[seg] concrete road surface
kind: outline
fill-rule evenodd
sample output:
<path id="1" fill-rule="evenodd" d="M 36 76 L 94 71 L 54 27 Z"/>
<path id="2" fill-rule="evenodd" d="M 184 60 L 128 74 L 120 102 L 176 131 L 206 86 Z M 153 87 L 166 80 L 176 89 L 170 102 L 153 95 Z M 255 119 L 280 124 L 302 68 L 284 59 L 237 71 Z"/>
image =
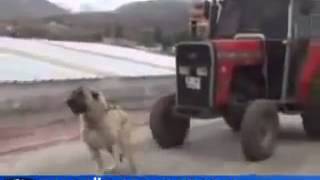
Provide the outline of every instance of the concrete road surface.
<path id="1" fill-rule="evenodd" d="M 188 139 L 184 147 L 168 150 L 161 150 L 152 140 L 148 126 L 137 127 L 134 134 L 135 146 L 137 151 L 136 158 L 139 174 L 168 174 L 172 175 L 191 174 L 250 174 L 254 173 L 263 174 L 290 174 L 294 173 L 311 174 L 320 173 L 320 142 L 314 142 L 310 141 L 306 138 L 302 128 L 300 117 L 291 117 L 281 116 L 282 122 L 281 136 L 279 141 L 279 145 L 273 157 L 265 162 L 255 163 L 246 162 L 243 157 L 239 140 L 239 134 L 235 134 L 231 132 L 221 119 L 217 119 L 209 121 L 193 121 L 191 131 Z M 5 174 L 93 174 L 95 166 L 91 160 L 87 150 L 81 142 L 75 141 L 44 149 L 18 155 L 14 155 L 3 157 L 0 161 L 0 173 Z M 130 173 L 125 163 L 118 170 L 119 174 L 126 173 Z M 111 161 L 106 155 L 106 164 Z"/>

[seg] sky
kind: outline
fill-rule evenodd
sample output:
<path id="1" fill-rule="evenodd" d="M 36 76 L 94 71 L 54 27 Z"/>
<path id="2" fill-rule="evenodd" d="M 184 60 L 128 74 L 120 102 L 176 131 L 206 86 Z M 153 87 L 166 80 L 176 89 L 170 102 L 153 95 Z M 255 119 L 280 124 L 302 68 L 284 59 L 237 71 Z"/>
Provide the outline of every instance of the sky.
<path id="1" fill-rule="evenodd" d="M 48 0 L 51 2 L 56 3 L 56 4 L 74 12 L 85 11 L 106 11 L 113 10 L 122 5 L 130 2 L 139 1 L 145 1 L 143 0 Z"/>

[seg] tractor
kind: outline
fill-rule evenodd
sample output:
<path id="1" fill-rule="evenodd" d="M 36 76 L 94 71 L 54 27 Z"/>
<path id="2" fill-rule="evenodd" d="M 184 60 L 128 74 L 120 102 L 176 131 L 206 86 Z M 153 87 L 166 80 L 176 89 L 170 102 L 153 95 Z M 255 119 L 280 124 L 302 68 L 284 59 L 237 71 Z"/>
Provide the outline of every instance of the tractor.
<path id="1" fill-rule="evenodd" d="M 176 64 L 176 91 L 157 100 L 150 113 L 150 127 L 153 138 L 160 147 L 164 149 L 172 148 L 183 145 L 190 129 L 190 119 L 209 119 L 222 117 L 231 130 L 240 134 L 242 152 L 246 161 L 263 161 L 272 157 L 276 149 L 279 130 L 279 114 L 298 115 L 302 117 L 304 130 L 309 137 L 315 139 L 320 138 L 320 23 L 320 0 L 207 0 L 194 6 L 190 20 L 190 34 L 193 40 L 185 42 L 179 42 L 176 46 L 175 58 Z"/>

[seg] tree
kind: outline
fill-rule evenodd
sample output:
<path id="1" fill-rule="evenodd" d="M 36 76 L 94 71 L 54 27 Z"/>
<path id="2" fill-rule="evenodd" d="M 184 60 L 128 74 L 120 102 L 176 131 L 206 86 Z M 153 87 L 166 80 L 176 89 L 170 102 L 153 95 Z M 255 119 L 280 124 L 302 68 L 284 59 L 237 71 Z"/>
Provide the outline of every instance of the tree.
<path id="1" fill-rule="evenodd" d="M 180 42 L 185 41 L 187 41 L 191 40 L 190 34 L 189 34 L 188 30 L 184 30 L 170 35 L 164 36 L 163 36 L 161 44 L 162 46 L 163 51 L 167 51 L 168 49 L 169 48 Z"/>
<path id="2" fill-rule="evenodd" d="M 182 41 L 186 41 L 191 40 L 191 38 L 189 32 L 186 30 L 179 32 L 174 35 L 174 39 L 175 43 L 178 43 Z"/>
<path id="3" fill-rule="evenodd" d="M 162 29 L 158 26 L 157 25 L 154 29 L 154 41 L 158 43 L 162 43 L 163 39 L 163 33 Z"/>
<path id="4" fill-rule="evenodd" d="M 112 33 L 110 28 L 108 25 L 104 30 L 103 35 L 106 37 L 110 37 Z"/>
<path id="5" fill-rule="evenodd" d="M 167 36 L 163 37 L 163 39 L 161 45 L 162 43 L 162 49 L 163 51 L 167 51 L 169 47 L 173 46 L 174 44 L 174 38 L 171 36 Z"/>
<path id="6" fill-rule="evenodd" d="M 139 40 L 140 43 L 145 46 L 150 47 L 154 45 L 154 33 L 152 29 L 151 30 L 149 29 L 145 29 L 142 31 L 141 32 Z"/>
<path id="7" fill-rule="evenodd" d="M 115 26 L 115 35 L 114 33 L 115 38 L 123 38 L 124 37 L 124 33 L 123 30 L 124 32 L 123 26 L 122 26 L 118 24 Z"/>

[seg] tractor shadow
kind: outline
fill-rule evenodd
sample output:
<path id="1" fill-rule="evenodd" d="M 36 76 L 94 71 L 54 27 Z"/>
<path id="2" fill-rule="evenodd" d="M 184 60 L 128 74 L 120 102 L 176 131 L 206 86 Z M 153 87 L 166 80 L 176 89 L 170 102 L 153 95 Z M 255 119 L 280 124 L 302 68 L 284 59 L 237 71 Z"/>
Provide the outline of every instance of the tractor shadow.
<path id="1" fill-rule="evenodd" d="M 234 133 L 223 123 L 218 123 L 202 127 L 196 127 L 191 130 L 190 138 L 184 147 L 183 151 L 191 156 L 195 156 L 201 159 L 209 159 L 212 161 L 220 161 L 233 167 L 235 167 L 240 171 L 250 171 L 265 173 L 272 173 L 276 172 L 280 173 L 287 172 L 289 173 L 296 172 L 304 167 L 307 157 L 300 154 L 308 152 L 311 154 L 313 153 L 312 147 L 314 142 L 309 140 L 306 136 L 303 130 L 302 125 L 299 121 L 292 122 L 283 120 L 281 124 L 280 132 L 278 141 L 278 145 L 272 157 L 264 161 L 253 163 L 246 161 L 246 160 L 242 153 L 241 140 L 240 133 Z"/>
<path id="2" fill-rule="evenodd" d="M 216 123 L 199 127 L 193 127 L 190 132 L 189 136 L 183 148 L 185 152 L 190 154 L 190 155 L 199 157 L 203 158 L 216 159 L 220 159 L 226 161 L 240 161 L 243 159 L 241 153 L 240 138 L 240 134 L 232 132 L 224 123 L 223 121 Z"/>
<path id="3" fill-rule="evenodd" d="M 289 119 L 281 117 L 281 125 L 277 148 L 273 156 L 267 160 L 256 163 L 246 161 L 242 153 L 240 133 L 234 133 L 229 128 L 222 120 L 215 121 L 196 126 L 192 126 L 188 138 L 183 146 L 167 150 L 159 148 L 149 134 L 149 136 L 141 142 L 137 146 L 141 153 L 140 156 L 145 161 L 141 165 L 149 170 L 156 170 L 152 168 L 154 167 L 142 165 L 147 162 L 161 164 L 171 162 L 172 166 L 176 164 L 187 164 L 201 162 L 207 166 L 220 169 L 223 162 L 225 168 L 236 170 L 240 172 L 275 173 L 273 172 L 284 173 L 294 173 L 304 168 L 307 156 L 301 156 L 307 152 L 313 156 L 314 152 L 313 142 L 308 139 L 305 134 L 302 127 L 301 120 L 298 118 Z M 170 170 L 170 165 L 166 169 Z"/>
<path id="4" fill-rule="evenodd" d="M 243 159 L 239 154 L 241 151 L 240 139 L 241 133 L 237 132 L 234 132 L 226 126 L 222 120 L 220 122 L 200 127 L 193 127 L 190 132 L 189 138 L 188 138 L 186 143 L 185 148 L 203 155 L 222 157 L 225 159 L 235 160 L 236 159 Z M 278 143 L 279 147 L 284 146 L 284 147 L 293 145 L 296 146 L 300 144 L 308 144 L 314 142 L 307 137 L 303 129 L 301 119 L 296 117 L 282 117 L 281 115 Z"/>

